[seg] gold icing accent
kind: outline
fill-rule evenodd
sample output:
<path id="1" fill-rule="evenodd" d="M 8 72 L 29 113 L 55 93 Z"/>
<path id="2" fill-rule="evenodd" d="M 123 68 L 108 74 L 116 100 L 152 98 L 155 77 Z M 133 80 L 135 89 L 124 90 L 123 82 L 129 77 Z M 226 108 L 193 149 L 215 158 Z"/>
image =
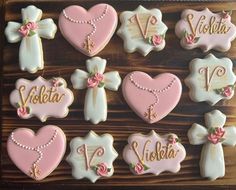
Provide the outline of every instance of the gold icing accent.
<path id="1" fill-rule="evenodd" d="M 216 17 L 215 16 L 211 16 L 209 23 L 205 23 L 207 17 L 205 15 L 201 15 L 197 22 L 198 23 L 194 26 L 193 22 L 194 16 L 193 14 L 188 14 L 187 17 L 187 21 L 190 27 L 191 31 L 194 36 L 196 36 L 199 34 L 204 34 L 208 33 L 209 35 L 216 34 L 225 34 L 229 31 L 231 27 L 228 27 L 226 24 L 226 20 L 222 18 L 218 21 L 216 21 Z"/>
<path id="2" fill-rule="evenodd" d="M 129 19 L 128 29 L 132 34 L 132 38 L 141 38 L 146 39 L 146 38 L 151 36 L 155 34 L 156 34 L 157 30 L 157 25 L 158 19 L 153 15 L 142 13 L 137 13 L 130 18 Z"/>
<path id="3" fill-rule="evenodd" d="M 163 160 L 168 159 L 174 159 L 177 155 L 179 151 L 179 149 L 175 150 L 173 147 L 173 145 L 168 143 L 169 144 L 164 145 L 159 141 L 156 142 L 155 150 L 151 151 L 148 147 L 148 146 L 151 142 L 151 140 L 147 139 L 142 149 L 142 155 L 141 157 L 138 150 L 139 144 L 137 141 L 133 141 L 131 144 L 132 149 L 136 155 L 140 163 L 141 162 L 143 164 L 146 162 L 151 162 Z"/>
<path id="4" fill-rule="evenodd" d="M 222 66 L 216 66 L 210 74 L 210 71 L 209 67 L 201 67 L 199 70 L 199 74 L 205 74 L 205 81 L 206 91 L 209 91 L 211 87 L 212 81 L 215 75 L 216 76 L 221 77 L 225 75 L 226 71 L 226 68 Z"/>
<path id="5" fill-rule="evenodd" d="M 94 160 L 95 156 L 99 157 L 103 156 L 105 152 L 105 148 L 101 146 L 97 147 L 93 152 L 90 158 L 89 157 L 88 152 L 88 148 L 86 144 L 84 144 L 80 146 L 77 149 L 77 153 L 79 154 L 83 154 L 85 159 L 85 162 L 86 170 L 89 170 L 90 169 L 92 165 L 92 161 Z"/>
<path id="6" fill-rule="evenodd" d="M 53 103 L 57 103 L 62 101 L 62 98 L 66 95 L 64 94 L 60 94 L 57 92 L 57 88 L 50 87 L 48 88 L 44 85 L 40 86 L 42 87 L 34 86 L 30 89 L 28 94 L 27 94 L 25 99 L 24 91 L 26 90 L 26 86 L 25 85 L 21 85 L 18 90 L 19 91 L 20 99 L 23 108 L 24 106 L 25 108 L 28 103 L 35 104 L 40 104 Z M 38 93 L 38 94 L 35 93 L 39 92 Z"/>

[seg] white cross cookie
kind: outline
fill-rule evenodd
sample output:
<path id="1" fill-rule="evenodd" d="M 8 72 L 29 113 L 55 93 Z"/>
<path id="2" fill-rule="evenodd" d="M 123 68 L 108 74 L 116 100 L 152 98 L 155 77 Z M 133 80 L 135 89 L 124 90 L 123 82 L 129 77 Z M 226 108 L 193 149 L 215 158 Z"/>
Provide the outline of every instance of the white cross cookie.
<path id="1" fill-rule="evenodd" d="M 97 124 L 101 121 L 105 121 L 107 117 L 107 104 L 106 93 L 104 88 L 106 88 L 113 91 L 117 91 L 121 83 L 121 79 L 117 71 L 113 71 L 103 74 L 105 70 L 106 64 L 106 60 L 99 57 L 94 57 L 87 60 L 86 63 L 88 73 L 82 70 L 78 69 L 77 68 L 71 77 L 71 81 L 74 89 L 83 89 L 87 88 L 84 107 L 84 112 L 85 120 L 90 120 L 93 124 Z"/>
<path id="2" fill-rule="evenodd" d="M 224 154 L 222 144 L 229 146 L 235 146 L 236 142 L 236 126 L 231 126 L 223 128 L 226 121 L 226 117 L 223 113 L 218 110 L 213 111 L 205 114 L 205 123 L 207 128 L 201 125 L 194 123 L 188 132 L 188 136 L 190 144 L 197 145 L 204 144 L 202 149 L 200 161 L 200 172 L 202 177 L 206 177 L 212 180 L 216 180 L 216 179 L 225 175 L 225 169 Z"/>
<path id="3" fill-rule="evenodd" d="M 19 52 L 19 61 L 20 67 L 22 71 L 27 71 L 31 73 L 34 73 L 44 68 L 43 52 L 42 47 L 41 39 L 40 37 L 48 39 L 53 39 L 57 30 L 57 27 L 51 18 L 40 20 L 42 16 L 42 12 L 43 11 L 32 5 L 29 6 L 21 10 L 23 23 L 12 22 L 12 21 L 8 22 L 5 32 L 8 42 L 15 43 L 21 41 Z"/>

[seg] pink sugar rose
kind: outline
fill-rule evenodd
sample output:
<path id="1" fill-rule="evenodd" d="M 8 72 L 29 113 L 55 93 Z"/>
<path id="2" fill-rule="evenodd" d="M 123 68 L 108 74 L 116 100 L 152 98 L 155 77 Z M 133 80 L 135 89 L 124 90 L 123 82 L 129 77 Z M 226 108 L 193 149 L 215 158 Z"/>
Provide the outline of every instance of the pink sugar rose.
<path id="1" fill-rule="evenodd" d="M 17 109 L 17 113 L 19 117 L 23 117 L 27 115 L 28 115 L 27 108 L 25 107 L 20 107 L 18 108 Z"/>
<path id="2" fill-rule="evenodd" d="M 208 135 L 208 139 L 211 143 L 216 144 L 218 143 L 220 139 L 213 133 L 212 133 Z"/>
<path id="3" fill-rule="evenodd" d="M 187 45 L 188 44 L 193 44 L 195 41 L 195 35 L 191 34 L 187 34 L 185 37 Z"/>
<path id="4" fill-rule="evenodd" d="M 97 175 L 102 176 L 107 176 L 108 172 L 108 169 L 106 164 L 105 163 L 101 163 L 97 165 L 97 170 L 96 171 Z"/>
<path id="5" fill-rule="evenodd" d="M 29 33 L 29 29 L 24 25 L 22 25 L 18 31 L 23 37 L 27 36 Z"/>
<path id="6" fill-rule="evenodd" d="M 220 140 L 224 135 L 225 133 L 225 131 L 222 127 L 218 127 L 217 129 L 216 127 L 215 134 Z"/>
<path id="7" fill-rule="evenodd" d="M 136 164 L 134 168 L 134 170 L 137 174 L 141 174 L 144 170 L 144 167 L 140 162 Z"/>
<path id="8" fill-rule="evenodd" d="M 99 73 L 97 73 L 94 75 L 94 79 L 98 81 L 99 82 L 100 82 L 104 79 L 104 75 Z"/>
<path id="9" fill-rule="evenodd" d="M 168 140 L 170 144 L 174 144 L 177 143 L 177 138 L 175 136 L 171 135 L 168 139 Z"/>
<path id="10" fill-rule="evenodd" d="M 230 97 L 232 94 L 232 88 L 228 86 L 226 87 L 225 87 L 223 92 L 221 93 L 226 97 Z"/>
<path id="11" fill-rule="evenodd" d="M 153 35 L 152 37 L 152 41 L 153 45 L 155 45 L 156 46 L 161 44 L 163 40 L 162 36 L 158 35 Z"/>
<path id="12" fill-rule="evenodd" d="M 25 25 L 28 30 L 34 30 L 38 28 L 38 27 L 37 23 L 33 22 L 29 22 Z"/>
<path id="13" fill-rule="evenodd" d="M 93 88 L 98 86 L 99 82 L 100 81 L 95 80 L 94 77 L 91 77 L 87 79 L 87 87 L 89 88 Z"/>

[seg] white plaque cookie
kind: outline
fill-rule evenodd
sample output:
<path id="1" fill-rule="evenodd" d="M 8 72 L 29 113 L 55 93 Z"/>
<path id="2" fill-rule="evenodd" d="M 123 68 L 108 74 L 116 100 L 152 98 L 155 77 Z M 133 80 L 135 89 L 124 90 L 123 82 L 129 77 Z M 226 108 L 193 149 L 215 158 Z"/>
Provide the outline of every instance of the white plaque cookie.
<path id="1" fill-rule="evenodd" d="M 165 35 L 168 28 L 162 21 L 162 14 L 160 10 L 156 8 L 149 10 L 140 5 L 138 8 L 133 11 L 123 11 L 120 15 L 121 26 L 117 32 L 118 35 L 123 39 L 124 43 L 124 48 L 126 52 L 131 53 L 136 51 L 140 52 L 145 57 L 151 50 L 158 51 L 162 50 L 165 46 Z"/>
<path id="2" fill-rule="evenodd" d="M 230 59 L 225 57 L 220 59 L 216 58 L 213 54 L 209 54 L 203 59 L 195 59 L 190 62 L 190 74 L 185 80 L 186 85 L 190 88 L 189 94 L 191 99 L 196 102 L 200 102 L 205 101 L 211 105 L 215 104 L 222 99 L 231 99 L 234 94 L 234 86 L 236 79 L 235 75 L 233 71 L 233 64 Z"/>
<path id="3" fill-rule="evenodd" d="M 72 176 L 77 179 L 88 178 L 93 184 L 97 180 L 102 177 L 112 177 L 114 170 L 113 165 L 113 161 L 117 158 L 118 154 L 113 147 L 113 137 L 109 134 L 105 134 L 98 136 L 95 132 L 91 131 L 83 138 L 79 137 L 73 138 L 70 143 L 70 147 L 71 151 L 66 160 L 71 164 L 72 168 Z"/>

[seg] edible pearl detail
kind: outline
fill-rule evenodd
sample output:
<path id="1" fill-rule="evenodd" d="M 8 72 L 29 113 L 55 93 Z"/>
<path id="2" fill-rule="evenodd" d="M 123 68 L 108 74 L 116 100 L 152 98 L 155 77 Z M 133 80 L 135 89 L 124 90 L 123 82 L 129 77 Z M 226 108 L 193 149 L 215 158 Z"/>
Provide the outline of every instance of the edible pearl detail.
<path id="1" fill-rule="evenodd" d="M 53 135 L 47 143 L 36 147 L 31 147 L 20 143 L 16 140 L 14 136 L 14 132 L 11 133 L 11 139 L 13 142 L 15 144 L 21 148 L 28 150 L 34 151 L 38 153 L 39 157 L 37 159 L 33 164 L 36 164 L 43 158 L 43 154 L 41 150 L 39 149 L 43 149 L 49 146 L 55 139 L 58 133 L 57 130 L 55 130 Z"/>
<path id="2" fill-rule="evenodd" d="M 92 32 L 91 32 L 86 36 L 89 37 L 90 37 L 95 34 L 97 28 L 96 27 L 95 22 L 97 22 L 103 19 L 107 13 L 108 9 L 108 5 L 106 5 L 104 10 L 100 16 L 99 17 L 88 20 L 76 20 L 68 16 L 64 8 L 63 13 L 63 14 L 65 18 L 69 20 L 71 22 L 78 24 L 87 24 L 91 25 L 93 29 Z"/>
<path id="3" fill-rule="evenodd" d="M 169 84 L 165 87 L 163 89 L 157 90 L 159 89 L 154 89 L 148 88 L 143 86 L 138 83 L 133 79 L 134 75 L 134 73 L 130 74 L 129 78 L 131 82 L 132 83 L 139 89 L 145 91 L 146 91 L 154 95 L 155 99 L 155 102 L 148 107 L 153 107 L 157 104 L 158 104 L 159 101 L 158 94 L 163 93 L 167 91 L 172 87 L 176 80 L 176 78 L 173 78 Z"/>

